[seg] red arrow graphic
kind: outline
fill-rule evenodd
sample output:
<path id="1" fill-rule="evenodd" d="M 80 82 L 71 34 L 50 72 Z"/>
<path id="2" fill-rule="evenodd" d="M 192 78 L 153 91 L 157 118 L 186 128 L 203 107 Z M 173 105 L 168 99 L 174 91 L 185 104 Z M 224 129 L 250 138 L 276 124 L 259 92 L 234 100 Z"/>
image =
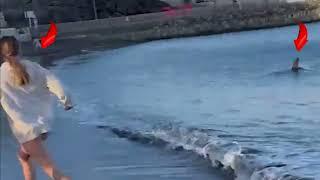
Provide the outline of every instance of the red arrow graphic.
<path id="1" fill-rule="evenodd" d="M 182 7 L 182 9 L 188 12 L 190 12 L 192 9 L 192 4 L 188 3 L 189 4 L 184 4 Z"/>
<path id="2" fill-rule="evenodd" d="M 48 31 L 46 35 L 46 36 L 41 37 L 41 46 L 42 48 L 46 48 L 54 43 L 56 39 L 57 33 L 57 27 L 55 23 L 54 22 L 50 22 L 50 26 Z"/>
<path id="3" fill-rule="evenodd" d="M 175 8 L 170 7 L 166 7 L 162 8 L 162 12 L 163 12 L 168 16 L 174 17 L 180 15 L 186 15 L 186 14 L 191 12 L 192 8 L 192 4 L 188 3 L 190 4 L 184 4 Z M 179 10 L 181 11 L 176 11 Z"/>
<path id="4" fill-rule="evenodd" d="M 180 6 L 178 6 L 178 9 L 182 10 L 181 16 L 182 15 L 186 15 L 191 12 L 192 8 L 192 4 L 188 3 L 186 4 L 184 4 Z"/>
<path id="5" fill-rule="evenodd" d="M 176 9 L 174 9 L 170 7 L 166 7 L 162 8 L 162 11 L 165 12 L 166 15 L 169 16 L 176 16 L 177 14 L 175 10 Z"/>
<path id="6" fill-rule="evenodd" d="M 294 43 L 297 51 L 301 51 L 306 44 L 307 44 L 308 40 L 308 32 L 307 28 L 304 23 L 299 23 L 299 34 L 297 38 L 297 39 L 294 40 Z"/>

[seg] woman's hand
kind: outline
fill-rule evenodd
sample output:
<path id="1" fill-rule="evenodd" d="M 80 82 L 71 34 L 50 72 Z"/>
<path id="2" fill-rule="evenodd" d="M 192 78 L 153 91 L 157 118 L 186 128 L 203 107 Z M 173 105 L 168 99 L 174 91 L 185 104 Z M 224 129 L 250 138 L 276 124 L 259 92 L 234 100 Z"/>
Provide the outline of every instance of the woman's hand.
<path id="1" fill-rule="evenodd" d="M 63 100 L 64 98 L 64 109 L 67 111 L 73 108 L 73 104 L 71 100 L 70 96 L 64 96 Z"/>
<path id="2" fill-rule="evenodd" d="M 65 105 L 64 109 L 67 111 L 72 109 L 74 107 L 71 105 Z"/>

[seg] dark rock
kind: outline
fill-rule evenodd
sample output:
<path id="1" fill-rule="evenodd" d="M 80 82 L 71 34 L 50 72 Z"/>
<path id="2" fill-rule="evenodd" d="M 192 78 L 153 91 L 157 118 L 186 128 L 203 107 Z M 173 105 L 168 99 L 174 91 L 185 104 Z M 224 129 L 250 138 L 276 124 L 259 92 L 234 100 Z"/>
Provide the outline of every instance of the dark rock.
<path id="1" fill-rule="evenodd" d="M 183 151 L 184 149 L 184 147 L 182 146 L 178 146 L 173 149 L 176 151 Z"/>

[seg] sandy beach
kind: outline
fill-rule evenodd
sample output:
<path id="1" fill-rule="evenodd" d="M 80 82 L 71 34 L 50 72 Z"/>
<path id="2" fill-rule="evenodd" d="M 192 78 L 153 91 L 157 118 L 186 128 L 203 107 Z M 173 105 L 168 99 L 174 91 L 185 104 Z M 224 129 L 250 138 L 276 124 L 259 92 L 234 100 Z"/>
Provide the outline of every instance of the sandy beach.
<path id="1" fill-rule="evenodd" d="M 86 54 L 93 51 L 102 51 L 110 49 L 114 49 L 123 47 L 135 44 L 137 44 L 137 42 L 128 41 L 116 39 L 103 39 L 103 34 L 95 33 L 89 34 L 78 34 L 74 36 L 60 38 L 51 46 L 46 49 L 37 48 L 39 49 L 34 48 L 32 42 L 28 42 L 22 43 L 22 52 L 24 56 L 31 59 L 35 57 L 38 59 L 41 59 L 41 63 L 44 65 L 50 65 L 50 62 L 67 57 L 71 56 L 76 55 Z"/>

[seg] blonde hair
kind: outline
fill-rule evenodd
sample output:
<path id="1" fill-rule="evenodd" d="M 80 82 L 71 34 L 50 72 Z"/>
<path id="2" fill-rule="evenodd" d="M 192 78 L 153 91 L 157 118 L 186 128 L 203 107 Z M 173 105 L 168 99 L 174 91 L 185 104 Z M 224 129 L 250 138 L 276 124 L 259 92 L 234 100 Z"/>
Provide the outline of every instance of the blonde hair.
<path id="1" fill-rule="evenodd" d="M 25 67 L 22 63 L 18 61 L 17 57 L 19 53 L 19 43 L 15 37 L 11 36 L 4 36 L 0 41 L 0 53 L 2 58 L 7 62 L 8 62 L 12 69 L 13 75 L 14 83 L 19 86 L 27 85 L 30 81 L 30 77 Z M 7 56 L 5 57 L 2 53 L 2 49 L 4 44 L 7 44 L 8 48 L 9 46 L 10 55 L 8 58 Z"/>

